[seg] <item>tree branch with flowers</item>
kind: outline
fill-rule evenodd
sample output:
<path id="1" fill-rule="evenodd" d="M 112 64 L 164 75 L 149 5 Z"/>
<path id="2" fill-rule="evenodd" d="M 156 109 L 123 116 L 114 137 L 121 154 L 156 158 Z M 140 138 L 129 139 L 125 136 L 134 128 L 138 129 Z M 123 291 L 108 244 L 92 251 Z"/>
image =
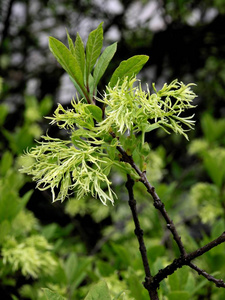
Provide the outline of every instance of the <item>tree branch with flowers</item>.
<path id="1" fill-rule="evenodd" d="M 186 265 L 219 287 L 225 287 L 225 283 L 202 270 L 192 263 L 194 259 L 225 241 L 225 233 L 210 243 L 190 253 L 187 252 L 175 225 L 169 216 L 164 204 L 158 196 L 154 187 L 150 184 L 146 170 L 148 158 L 151 154 L 149 145 L 145 140 L 145 134 L 160 128 L 169 134 L 173 132 L 183 135 L 188 140 L 187 131 L 194 128 L 193 112 L 188 117 L 185 112 L 196 107 L 193 103 L 196 96 L 192 89 L 192 83 L 186 85 L 176 79 L 169 84 L 165 83 L 161 90 L 157 90 L 154 84 L 150 87 L 146 84 L 146 90 L 143 89 L 141 83 L 136 77 L 149 58 L 145 55 L 138 55 L 121 62 L 113 74 L 101 98 L 97 92 L 97 87 L 116 51 L 117 44 L 115 43 L 105 48 L 102 54 L 103 40 L 102 22 L 99 27 L 90 33 L 85 49 L 82 39 L 78 33 L 74 44 L 67 31 L 69 48 L 53 37 L 49 37 L 49 46 L 52 53 L 68 74 L 80 96 L 71 101 L 72 109 L 65 109 L 60 103 L 51 118 L 50 125 L 56 124 L 60 129 L 66 129 L 68 133 L 68 140 L 63 140 L 46 135 L 32 148 L 27 151 L 21 172 L 31 175 L 37 183 L 37 187 L 41 190 L 51 189 L 53 203 L 58 200 L 63 201 L 73 193 L 78 200 L 88 194 L 101 201 L 104 206 L 111 201 L 112 205 L 117 196 L 111 187 L 110 174 L 112 168 L 117 166 L 127 174 L 126 186 L 137 238 L 145 272 L 144 286 L 147 290 L 151 300 L 159 299 L 158 294 L 160 282 L 180 268 Z M 154 207 L 160 212 L 178 247 L 180 254 L 173 262 L 153 276 L 148 260 L 143 232 L 140 223 L 133 192 L 134 183 L 138 181 L 142 183 L 153 200 Z"/>

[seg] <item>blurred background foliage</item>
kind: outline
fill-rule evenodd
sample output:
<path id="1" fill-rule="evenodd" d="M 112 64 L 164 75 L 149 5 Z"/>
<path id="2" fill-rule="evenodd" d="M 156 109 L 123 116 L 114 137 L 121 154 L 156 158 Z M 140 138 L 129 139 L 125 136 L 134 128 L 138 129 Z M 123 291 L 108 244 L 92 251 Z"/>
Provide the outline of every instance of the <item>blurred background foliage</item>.
<path id="1" fill-rule="evenodd" d="M 168 136 L 162 131 L 153 131 L 146 138 L 151 146 L 151 156 L 148 167 L 149 179 L 156 187 L 178 229 L 189 252 L 208 242 L 224 231 L 225 211 L 225 22 L 225 0 L 210 1 L 206 0 L 148 0 L 82 0 L 78 1 L 26 0 L 1 0 L 0 5 L 0 103 L 0 292 L 2 299 L 45 299 L 41 287 L 47 287 L 70 299 L 83 299 L 93 284 L 103 278 L 107 282 L 111 295 L 117 299 L 127 299 L 146 300 L 148 296 L 141 284 L 144 274 L 130 212 L 127 203 L 127 195 L 124 186 L 125 176 L 116 170 L 111 177 L 118 199 L 114 206 L 103 206 L 98 200 L 86 198 L 79 202 L 72 197 L 64 203 L 51 203 L 51 193 L 37 191 L 31 179 L 18 173 L 21 162 L 21 155 L 26 148 L 31 147 L 47 128 L 49 135 L 65 137 L 66 132 L 58 132 L 55 126 L 49 127 L 48 122 L 43 116 L 51 115 L 58 102 L 69 108 L 71 98 L 76 95 L 73 85 L 48 49 L 48 36 L 53 36 L 66 43 L 66 27 L 73 39 L 78 31 L 85 41 L 90 31 L 104 20 L 105 46 L 118 40 L 118 49 L 104 79 L 101 83 L 99 93 L 103 91 L 113 71 L 121 61 L 137 54 L 147 54 L 151 58 L 138 77 L 150 85 L 154 81 L 158 89 L 165 83 L 177 78 L 185 83 L 194 82 L 198 85 L 193 89 L 198 95 L 195 112 L 196 130 L 189 133 L 190 143 L 175 134 Z M 137 182 L 135 191 L 150 262 L 154 272 L 171 262 L 178 253 L 163 221 L 153 207 L 144 189 Z M 225 299 L 225 291 L 217 288 L 188 269 L 184 267 L 162 283 L 160 291 L 161 299 Z M 197 260 L 197 265 L 225 281 L 225 245 L 220 245 Z"/>

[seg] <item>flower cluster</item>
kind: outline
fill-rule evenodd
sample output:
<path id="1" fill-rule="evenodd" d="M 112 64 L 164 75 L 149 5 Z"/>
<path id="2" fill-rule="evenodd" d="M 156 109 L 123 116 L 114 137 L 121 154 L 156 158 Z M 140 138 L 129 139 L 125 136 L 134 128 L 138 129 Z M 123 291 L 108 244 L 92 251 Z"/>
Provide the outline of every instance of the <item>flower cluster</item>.
<path id="1" fill-rule="evenodd" d="M 86 141 L 81 139 L 77 141 L 78 148 L 71 144 L 70 140 L 65 141 L 47 136 L 43 136 L 43 141 L 37 146 L 31 149 L 26 155 L 34 159 L 28 165 L 24 165 L 21 171 L 33 176 L 33 180 L 37 181 L 37 187 L 41 190 L 51 189 L 53 201 L 61 200 L 62 201 L 72 192 L 74 192 L 77 199 L 80 199 L 89 193 L 94 197 L 99 198 L 105 205 L 107 200 L 113 202 L 113 193 L 110 187 L 111 183 L 104 172 L 112 163 L 108 157 L 102 152 L 102 148 L 96 145 L 95 147 Z M 106 185 L 107 193 L 101 188 L 101 184 Z M 58 190 L 58 194 L 56 196 L 56 190 Z"/>
<path id="2" fill-rule="evenodd" d="M 101 101 L 107 105 L 106 112 L 106 117 L 103 121 L 99 123 L 99 131 L 109 131 L 110 128 L 123 134 L 128 130 L 130 132 L 147 132 L 159 127 L 163 128 L 167 133 L 170 130 L 183 135 L 188 139 L 188 137 L 185 132 L 189 129 L 192 129 L 194 122 L 192 119 L 193 115 L 186 117 L 182 116 L 182 113 L 187 109 L 193 108 L 192 102 L 196 95 L 190 88 L 192 84 L 185 85 L 175 80 L 169 85 L 165 84 L 162 89 L 157 92 L 154 85 L 153 86 L 155 93 L 151 94 L 149 90 L 145 91 L 142 90 L 140 83 L 138 85 L 136 78 L 128 79 L 126 77 L 121 85 L 119 80 L 118 84 L 112 88 L 108 85 L 104 97 Z M 181 126 L 186 124 L 186 129 Z"/>
<path id="3" fill-rule="evenodd" d="M 50 124 L 57 124 L 61 128 L 70 131 L 70 140 L 53 139 L 47 135 L 42 137 L 42 141 L 35 147 L 31 148 L 26 155 L 26 162 L 21 171 L 33 176 L 33 180 L 37 181 L 37 186 L 40 190 L 51 189 L 53 201 L 60 200 L 62 201 L 73 192 L 76 198 L 80 199 L 89 194 L 98 199 L 105 205 L 108 200 L 113 203 L 115 195 L 110 187 L 111 183 L 108 178 L 109 171 L 113 165 L 118 166 L 131 175 L 133 170 L 128 163 L 118 161 L 120 156 L 116 154 L 118 143 L 127 151 L 134 151 L 137 157 L 143 157 L 144 149 L 144 134 L 156 128 L 161 127 L 167 132 L 171 130 L 188 138 L 185 132 L 194 125 L 193 116 L 183 117 L 182 113 L 187 109 L 193 108 L 192 101 L 196 96 L 190 88 L 192 84 L 186 85 L 175 80 L 169 85 L 165 84 L 161 90 L 157 91 L 153 85 L 154 93 L 142 90 L 141 85 L 136 79 L 126 77 L 114 87 L 107 86 L 104 98 L 98 100 L 103 103 L 104 119 L 102 110 L 98 106 L 86 103 L 82 100 L 72 101 L 72 109 L 64 109 L 60 103 L 55 111 Z M 138 132 L 142 133 L 142 141 L 139 148 L 136 138 Z M 129 130 L 130 139 L 123 138 L 123 134 Z M 112 140 L 112 131 L 118 137 Z M 140 164 L 144 163 L 142 158 Z"/>

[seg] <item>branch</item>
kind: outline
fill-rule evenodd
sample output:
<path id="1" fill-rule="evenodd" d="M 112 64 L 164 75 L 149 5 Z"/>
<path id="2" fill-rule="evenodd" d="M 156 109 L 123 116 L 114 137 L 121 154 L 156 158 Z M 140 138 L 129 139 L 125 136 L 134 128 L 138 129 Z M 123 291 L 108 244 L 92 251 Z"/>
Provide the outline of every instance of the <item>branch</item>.
<path id="1" fill-rule="evenodd" d="M 175 241 L 177 244 L 180 251 L 181 255 L 185 256 L 186 254 L 181 238 L 178 234 L 173 222 L 170 218 L 165 208 L 165 206 L 158 196 L 156 192 L 155 193 L 155 189 L 148 181 L 146 175 L 146 173 L 141 171 L 138 167 L 133 160 L 132 156 L 129 156 L 126 152 L 121 146 L 117 146 L 117 150 L 121 153 L 123 161 L 129 163 L 136 172 L 140 177 L 140 181 L 144 184 L 148 192 L 152 196 L 154 203 L 155 208 L 159 210 L 161 213 L 167 224 L 167 227 L 171 232 Z M 117 136 L 113 133 L 110 134 L 115 138 Z"/>
<path id="2" fill-rule="evenodd" d="M 155 208 L 159 210 L 165 220 L 167 224 L 167 228 L 170 230 L 177 245 L 180 251 L 180 258 L 176 259 L 169 265 L 163 269 L 159 270 L 159 272 L 154 276 L 146 276 L 146 280 L 144 285 L 146 289 L 150 291 L 151 289 L 156 290 L 159 288 L 159 283 L 169 275 L 173 274 L 177 269 L 187 265 L 191 268 L 198 272 L 198 274 L 203 276 L 209 280 L 215 283 L 217 287 L 221 287 L 225 288 L 225 282 L 221 279 L 216 279 L 211 275 L 204 271 L 199 268 L 190 261 L 202 255 L 225 241 L 225 232 L 223 232 L 221 236 L 195 251 L 188 254 L 185 249 L 180 237 L 172 220 L 169 216 L 165 208 L 164 203 L 160 199 L 156 192 L 154 187 L 150 184 L 146 176 L 146 172 L 142 172 L 135 163 L 132 156 L 128 155 L 124 149 L 120 146 L 117 146 L 117 150 L 119 151 L 122 156 L 122 161 L 129 163 L 136 172 L 140 177 L 139 181 L 144 184 L 148 192 L 153 198 Z M 117 138 L 115 133 L 111 132 L 112 137 Z"/>
<path id="3" fill-rule="evenodd" d="M 214 278 L 214 277 L 203 270 L 199 268 L 194 264 L 191 261 L 189 264 L 190 267 L 196 271 L 197 271 L 198 274 L 203 276 L 209 281 L 210 281 L 214 282 L 216 286 L 220 288 L 221 287 L 225 288 L 225 284 L 223 280 L 222 279 L 218 279 Z"/>
<path id="4" fill-rule="evenodd" d="M 225 287 L 225 283 L 221 280 L 214 280 L 212 279 L 213 277 L 197 267 L 193 264 L 190 262 L 194 259 L 200 256 L 222 243 L 225 242 L 225 232 L 223 232 L 218 238 L 214 240 L 202 247 L 193 252 L 189 253 L 184 256 L 181 255 L 178 259 L 174 259 L 174 261 L 169 265 L 163 269 L 159 270 L 159 271 L 153 278 L 152 282 L 149 282 L 149 287 L 152 288 L 157 288 L 159 287 L 159 283 L 169 275 L 173 274 L 177 269 L 182 267 L 185 265 L 189 266 L 205 277 L 210 281 L 211 281 L 215 282 L 217 286 L 221 287 Z"/>
<path id="5" fill-rule="evenodd" d="M 129 204 L 132 214 L 135 226 L 135 230 L 134 231 L 139 243 L 139 248 L 142 258 L 142 260 L 145 272 L 145 282 L 143 282 L 144 287 L 148 290 L 149 294 L 151 300 L 156 300 L 160 299 L 158 297 L 157 288 L 153 289 L 149 287 L 149 281 L 151 282 L 153 278 L 150 269 L 147 256 L 147 252 L 143 236 L 143 231 L 140 226 L 140 222 L 139 222 L 136 204 L 136 200 L 134 199 L 133 188 L 134 184 L 134 180 L 129 176 L 131 175 L 127 175 L 127 178 L 126 187 L 128 191 L 129 197 Z"/>

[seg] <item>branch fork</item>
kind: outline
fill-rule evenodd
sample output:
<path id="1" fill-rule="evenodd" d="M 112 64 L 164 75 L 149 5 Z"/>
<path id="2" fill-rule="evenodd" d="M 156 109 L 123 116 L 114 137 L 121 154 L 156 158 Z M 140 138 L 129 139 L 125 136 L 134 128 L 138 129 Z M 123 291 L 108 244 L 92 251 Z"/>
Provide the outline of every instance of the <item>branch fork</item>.
<path id="1" fill-rule="evenodd" d="M 157 194 L 154 187 L 150 184 L 146 176 L 146 171 L 142 172 L 138 167 L 133 160 L 132 156 L 128 155 L 124 149 L 120 146 L 117 146 L 117 149 L 120 153 L 122 157 L 122 160 L 130 164 L 131 166 L 136 172 L 140 177 L 139 181 L 143 183 L 146 188 L 148 193 L 152 196 L 153 200 L 153 205 L 161 214 L 166 221 L 167 227 L 170 231 L 178 247 L 180 252 L 180 256 L 174 259 L 172 263 L 167 266 L 163 269 L 159 270 L 157 274 L 153 276 L 151 272 L 147 257 L 147 253 L 146 248 L 144 241 L 143 234 L 143 230 L 141 229 L 138 217 L 136 205 L 136 201 L 134 198 L 133 192 L 134 180 L 127 174 L 127 180 L 126 187 L 128 191 L 129 197 L 129 205 L 131 209 L 135 226 L 135 233 L 137 237 L 139 243 L 139 247 L 145 272 L 145 280 L 142 285 L 148 290 L 149 294 L 151 300 L 159 300 L 157 290 L 159 287 L 161 281 L 165 279 L 169 275 L 173 274 L 178 268 L 181 268 L 186 265 L 193 269 L 200 275 L 204 276 L 207 280 L 212 282 L 218 287 L 225 288 L 225 282 L 221 279 L 217 279 L 212 276 L 192 263 L 192 260 L 202 255 L 225 241 L 225 231 L 219 237 L 202 247 L 190 253 L 187 253 L 181 239 L 173 222 L 170 218 L 165 208 L 165 206 Z"/>

